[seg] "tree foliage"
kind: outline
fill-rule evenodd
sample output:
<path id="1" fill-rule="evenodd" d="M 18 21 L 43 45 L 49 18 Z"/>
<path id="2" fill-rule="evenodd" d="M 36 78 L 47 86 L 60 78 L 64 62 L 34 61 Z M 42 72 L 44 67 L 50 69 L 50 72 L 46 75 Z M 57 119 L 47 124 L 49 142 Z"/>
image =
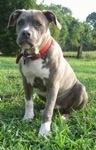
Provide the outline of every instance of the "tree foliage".
<path id="1" fill-rule="evenodd" d="M 96 12 L 93 12 L 87 16 L 86 21 L 91 24 L 94 29 L 96 29 Z"/>
<path id="2" fill-rule="evenodd" d="M 11 0 L 0 0 L 0 21 L 1 19 L 0 24 L 0 29 L 3 29 L 1 30 L 0 31 L 0 51 L 5 55 L 9 55 L 16 54 L 18 51 L 19 50 L 17 45 L 16 44 L 15 40 L 16 42 L 16 39 L 15 28 L 13 28 L 7 29 L 8 20 L 10 15 L 14 10 L 18 9 L 27 8 L 25 9 L 32 8 L 33 8 L 37 6 L 36 2 L 34 1 L 36 0 L 15 0 L 17 1 Z"/>
<path id="3" fill-rule="evenodd" d="M 86 21 L 86 22 L 90 24 L 92 28 L 91 29 L 90 31 L 89 29 L 89 33 L 91 38 L 90 42 L 91 41 L 89 44 L 90 47 L 94 49 L 92 50 L 96 50 L 96 12 L 93 12 L 87 16 Z"/>
<path id="4" fill-rule="evenodd" d="M 72 16 L 72 11 L 68 8 L 64 7 L 60 5 L 51 4 L 50 6 L 44 5 L 42 3 L 38 5 L 37 6 L 36 0 L 16 0 L 18 1 L 10 0 L 0 0 L 0 29 L 3 29 L 1 30 L 0 31 L 0 51 L 5 55 L 10 55 L 18 53 L 19 49 L 17 45 L 16 44 L 16 34 L 14 26 L 13 28 L 11 28 L 7 29 L 8 18 L 13 11 L 17 9 L 23 9 L 21 8 L 29 9 L 33 8 L 34 9 L 38 9 L 42 10 L 45 9 L 53 11 L 56 15 L 58 19 L 62 26 L 62 30 L 58 30 L 54 24 L 50 24 L 50 28 L 52 36 L 58 41 L 61 46 L 63 50 L 77 50 L 78 52 L 82 50 L 82 49 L 87 50 L 95 50 L 96 48 L 96 14 L 95 12 L 91 14 L 86 18 L 86 22 L 83 22 L 83 23 L 73 17 Z M 93 27 L 93 28 L 91 27 L 92 25 Z"/>

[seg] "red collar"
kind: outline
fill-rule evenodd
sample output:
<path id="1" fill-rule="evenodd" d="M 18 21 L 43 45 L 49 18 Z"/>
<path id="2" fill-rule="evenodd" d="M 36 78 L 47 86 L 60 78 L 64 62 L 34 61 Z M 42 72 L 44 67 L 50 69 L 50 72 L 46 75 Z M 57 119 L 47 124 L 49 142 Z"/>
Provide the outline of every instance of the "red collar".
<path id="1" fill-rule="evenodd" d="M 38 59 L 47 52 L 51 45 L 52 42 L 51 38 L 46 44 L 39 52 L 40 53 L 35 55 L 31 55 L 26 51 L 23 52 L 25 53 L 21 53 L 17 56 L 16 60 L 17 65 L 22 56 L 26 58 L 31 58 L 29 59 L 34 60 Z"/>

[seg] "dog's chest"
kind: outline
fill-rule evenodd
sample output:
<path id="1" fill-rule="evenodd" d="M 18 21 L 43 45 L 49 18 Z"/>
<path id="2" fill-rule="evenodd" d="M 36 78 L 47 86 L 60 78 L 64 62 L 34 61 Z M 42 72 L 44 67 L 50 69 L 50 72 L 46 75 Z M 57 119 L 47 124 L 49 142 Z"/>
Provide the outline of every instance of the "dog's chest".
<path id="1" fill-rule="evenodd" d="M 41 59 L 38 59 L 33 61 L 31 60 L 24 64 L 23 60 L 21 60 L 22 68 L 22 72 L 25 77 L 26 77 L 28 84 L 29 82 L 32 86 L 34 84 L 35 78 L 39 78 L 43 80 L 43 82 L 45 78 L 48 79 L 49 78 L 49 74 L 50 74 L 49 68 L 44 67 L 47 65 L 45 63 L 44 65 L 43 59 L 39 58 Z"/>

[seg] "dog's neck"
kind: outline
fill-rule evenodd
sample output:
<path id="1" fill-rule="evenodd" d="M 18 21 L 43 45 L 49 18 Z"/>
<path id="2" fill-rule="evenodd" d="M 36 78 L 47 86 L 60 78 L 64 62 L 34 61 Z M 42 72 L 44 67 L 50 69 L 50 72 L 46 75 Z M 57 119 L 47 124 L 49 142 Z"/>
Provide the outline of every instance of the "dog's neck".
<path id="1" fill-rule="evenodd" d="M 52 41 L 52 38 L 50 34 L 50 31 L 48 30 L 46 35 L 43 34 L 41 39 L 42 39 L 41 43 L 39 45 L 36 50 L 36 51 L 38 54 L 40 50 L 43 49 L 48 42 L 49 40 L 50 42 L 50 38 Z"/>
<path id="2" fill-rule="evenodd" d="M 48 39 L 48 40 L 45 44 L 38 52 L 39 53 L 31 54 L 27 52 L 29 51 L 24 50 L 24 51 L 20 53 L 22 54 L 19 54 L 16 60 L 16 62 L 17 64 L 22 56 L 23 56 L 24 60 L 24 64 L 25 64 L 26 58 L 30 58 L 32 61 L 40 58 L 45 54 L 46 54 L 46 53 L 49 49 L 52 43 L 52 38 Z"/>

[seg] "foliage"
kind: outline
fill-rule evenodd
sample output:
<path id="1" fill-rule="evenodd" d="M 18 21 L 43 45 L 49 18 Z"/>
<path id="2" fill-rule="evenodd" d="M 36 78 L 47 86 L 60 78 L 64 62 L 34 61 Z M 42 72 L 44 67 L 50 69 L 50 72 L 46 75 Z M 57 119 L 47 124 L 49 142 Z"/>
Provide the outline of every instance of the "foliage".
<path id="1" fill-rule="evenodd" d="M 89 45 L 90 45 L 91 48 L 92 46 L 94 51 L 96 48 L 96 12 L 93 12 L 87 16 L 86 21 L 86 22 L 90 24 L 92 28 L 90 32 L 91 36 L 91 41 Z"/>
<path id="2" fill-rule="evenodd" d="M 75 18 L 68 16 L 70 17 L 66 18 L 66 22 L 68 26 L 69 36 L 67 36 L 67 40 L 66 41 L 68 49 L 70 49 L 70 48 L 74 50 L 75 48 L 80 46 L 81 42 L 80 44 L 81 37 L 82 31 L 83 33 L 83 28 L 81 23 L 77 20 Z"/>
<path id="3" fill-rule="evenodd" d="M 83 46 L 83 48 L 89 50 L 87 49 L 91 49 L 92 43 L 91 45 L 92 41 L 92 29 L 90 25 L 88 23 L 84 22 L 82 23 L 83 27 L 83 31 L 81 35 L 81 43 Z"/>
<path id="4" fill-rule="evenodd" d="M 89 98 L 89 100 L 85 108 L 77 112 L 74 111 L 70 116 L 69 119 L 64 122 L 61 119 L 61 117 L 59 111 L 55 112 L 53 117 L 52 124 L 52 136 L 47 139 L 37 137 L 39 128 L 40 127 L 41 119 L 40 109 L 42 109 L 44 105 L 44 104 L 37 96 L 34 101 L 35 109 L 35 115 L 36 117 L 32 120 L 34 121 L 27 122 L 22 120 L 22 119 L 24 112 L 24 94 L 22 84 L 21 77 L 17 68 L 18 68 L 16 64 L 15 63 L 15 59 L 10 57 L 8 58 L 0 57 L 0 150 L 55 150 L 96 150 L 96 95 L 96 59 L 87 59 L 78 60 L 76 59 L 68 59 L 68 61 L 71 65 L 75 71 L 76 74 L 79 79 L 86 87 L 88 92 Z"/>
<path id="5" fill-rule="evenodd" d="M 96 47 L 96 29 L 93 29 L 92 32 L 92 43 L 95 49 Z"/>
<path id="6" fill-rule="evenodd" d="M 51 10 L 56 14 L 57 18 L 61 24 L 63 29 L 59 30 L 52 24 L 50 24 L 50 28 L 52 36 L 54 37 L 61 46 L 62 49 L 65 50 L 78 50 L 82 48 L 82 49 L 87 50 L 95 50 L 96 48 L 96 39 L 95 41 L 96 35 L 96 31 L 91 28 L 91 26 L 92 24 L 93 25 L 95 30 L 95 25 L 96 20 L 95 16 L 96 14 L 95 12 L 91 14 L 87 17 L 87 22 L 85 22 L 83 23 L 73 17 L 72 16 L 72 12 L 69 8 L 58 5 L 52 4 L 49 6 L 43 4 L 43 0 L 42 3 L 39 5 L 37 5 L 36 0 L 16 0 L 18 1 L 10 0 L 1 0 L 0 3 L 0 21 L 1 19 L 0 27 L 1 31 L 0 29 L 0 52 L 1 52 L 5 55 L 10 55 L 18 53 L 19 49 L 19 48 L 16 44 L 16 36 L 15 27 L 10 27 L 12 28 L 7 29 L 8 19 L 11 13 L 16 9 L 23 9 L 21 8 L 29 9 L 33 8 L 34 9 L 41 9 L 39 10 L 47 9 Z M 89 21 L 91 24 L 91 25 L 90 26 Z"/>
<path id="7" fill-rule="evenodd" d="M 66 15 L 62 13 L 62 9 L 64 11 L 61 5 L 57 5 L 51 4 L 51 5 L 47 7 L 47 9 L 52 11 L 57 15 L 55 16 L 59 19 L 58 20 L 60 23 L 62 27 L 61 31 L 60 29 L 59 31 L 52 23 L 50 26 L 51 34 L 55 39 L 56 40 L 59 42 L 62 48 L 66 46 L 64 44 L 66 39 L 67 33 L 67 28 L 66 24 L 64 20 L 64 15 Z M 70 12 L 71 11 L 66 9 L 66 14 Z M 65 34 L 64 32 L 65 30 Z"/>
<path id="8" fill-rule="evenodd" d="M 25 1 L 21 0 L 16 0 L 18 1 L 10 0 L 0 0 L 0 21 L 1 19 L 0 25 L 0 29 L 3 29 L 1 30 L 0 31 L 0 50 L 3 54 L 8 55 L 16 54 L 18 50 L 18 48 L 16 44 L 16 33 L 15 28 L 13 28 L 7 29 L 8 20 L 11 13 L 16 9 L 20 9 L 24 8 L 28 9 L 29 8 L 33 8 L 37 6 L 35 2 L 35 0 L 23 0 Z"/>
<path id="9" fill-rule="evenodd" d="M 94 29 L 96 29 L 96 12 L 93 12 L 87 16 L 86 21 L 91 24 Z"/>
<path id="10" fill-rule="evenodd" d="M 80 22 L 71 16 L 72 14 L 71 10 L 67 8 L 60 6 L 62 5 L 56 5 L 52 4 L 47 8 L 55 12 L 58 19 L 62 26 L 62 27 L 61 31 L 57 31 L 60 33 L 57 34 L 55 33 L 56 29 L 55 30 L 53 26 L 52 25 L 51 31 L 52 35 L 56 40 L 60 41 L 60 44 L 63 50 L 65 49 L 67 50 L 71 48 L 69 47 L 73 47 L 74 48 L 79 46 L 80 44 L 80 39 L 82 30 L 82 26 L 81 26 Z"/>

